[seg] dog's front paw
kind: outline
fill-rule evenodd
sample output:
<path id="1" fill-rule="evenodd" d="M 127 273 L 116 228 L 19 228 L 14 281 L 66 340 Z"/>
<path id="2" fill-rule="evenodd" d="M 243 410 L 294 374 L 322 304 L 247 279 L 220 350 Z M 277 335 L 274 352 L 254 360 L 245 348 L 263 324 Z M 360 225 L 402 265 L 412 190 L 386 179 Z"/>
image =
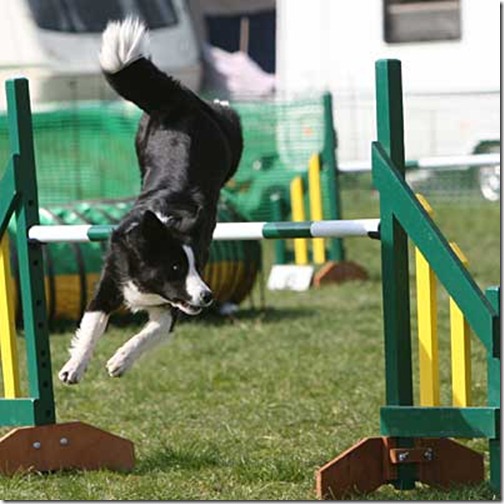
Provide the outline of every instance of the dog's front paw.
<path id="1" fill-rule="evenodd" d="M 76 384 L 80 382 L 87 368 L 87 362 L 71 358 L 67 362 L 62 368 L 58 374 L 59 379 L 64 383 L 69 385 L 72 384 Z"/>
<path id="2" fill-rule="evenodd" d="M 132 365 L 134 361 L 134 357 L 131 351 L 124 348 L 119 348 L 116 352 L 107 362 L 106 366 L 108 373 L 111 377 L 121 377 Z"/>

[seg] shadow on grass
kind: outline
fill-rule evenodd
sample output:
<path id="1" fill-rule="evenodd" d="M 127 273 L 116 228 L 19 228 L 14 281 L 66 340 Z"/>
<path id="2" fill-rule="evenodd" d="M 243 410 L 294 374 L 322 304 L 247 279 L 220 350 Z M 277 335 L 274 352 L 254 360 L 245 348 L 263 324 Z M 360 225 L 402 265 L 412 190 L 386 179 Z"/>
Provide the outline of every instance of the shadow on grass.
<path id="1" fill-rule="evenodd" d="M 182 447 L 174 448 L 166 446 L 157 449 L 149 455 L 138 460 L 135 468 L 134 473 L 139 475 L 152 473 L 153 471 L 164 472 L 170 472 L 174 470 L 201 470 L 208 467 L 213 467 L 222 465 L 222 461 L 217 450 L 209 447 L 196 449 L 193 447 Z"/>
<path id="2" fill-rule="evenodd" d="M 267 307 L 262 309 L 256 308 L 252 308 L 240 309 L 235 313 L 231 315 L 221 315 L 215 310 L 209 310 L 196 317 L 187 316 L 183 314 L 179 314 L 178 323 L 192 323 L 216 326 L 228 325 L 242 321 L 246 321 L 257 320 L 263 323 L 274 323 L 286 320 L 291 321 L 300 318 L 310 317 L 315 315 L 314 310 L 306 307 L 282 308 Z M 110 321 L 110 327 L 120 328 L 131 327 L 142 327 L 147 321 L 147 316 L 144 312 L 134 314 L 113 314 Z M 50 328 L 51 334 L 57 335 L 75 331 L 79 321 L 59 320 L 50 324 Z"/>
<path id="3" fill-rule="evenodd" d="M 315 310 L 306 307 L 282 308 L 269 307 L 260 309 L 256 308 L 242 309 L 231 315 L 222 315 L 214 310 L 205 312 L 195 319 L 187 316 L 180 317 L 179 321 L 183 323 L 189 321 L 199 324 L 212 325 L 218 326 L 223 325 L 227 325 L 244 321 L 258 320 L 264 323 L 274 323 L 289 320 L 291 321 L 299 318 L 303 318 L 315 316 Z"/>

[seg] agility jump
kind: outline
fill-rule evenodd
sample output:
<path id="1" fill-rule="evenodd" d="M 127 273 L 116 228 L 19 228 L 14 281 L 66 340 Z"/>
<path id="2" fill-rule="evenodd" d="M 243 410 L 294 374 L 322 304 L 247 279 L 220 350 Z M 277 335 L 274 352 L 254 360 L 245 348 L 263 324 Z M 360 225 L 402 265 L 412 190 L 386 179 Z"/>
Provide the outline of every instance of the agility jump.
<path id="1" fill-rule="evenodd" d="M 377 64 L 378 141 L 373 144 L 373 180 L 380 193 L 380 219 L 291 223 L 253 223 L 219 224 L 214 239 L 299 238 L 365 236 L 381 239 L 385 350 L 386 403 L 381 410 L 381 436 L 364 440 L 324 466 L 317 472 L 317 493 L 319 498 L 341 498 L 353 489 L 368 493 L 386 482 L 408 490 L 418 481 L 440 486 L 481 481 L 484 476 L 482 455 L 449 439 L 453 437 L 482 437 L 489 440 L 490 482 L 495 492 L 500 492 L 500 288 L 491 289 L 484 295 L 467 272 L 462 262 L 404 181 L 404 161 L 402 95 L 400 64 L 397 60 L 381 60 Z M 106 240 L 113 228 L 106 226 L 73 229 L 39 226 L 38 208 L 28 87 L 25 78 L 7 82 L 12 159 L 0 184 L 0 237 L 4 235 L 10 218 L 14 215 L 18 225 L 16 235 L 28 363 L 29 398 L 19 397 L 14 385 L 9 392 L 10 397 L 0 400 L 0 425 L 25 426 L 10 433 L 0 440 L 0 472 L 7 474 L 32 469 L 43 471 L 72 467 L 88 469 L 105 468 L 128 470 L 134 466 L 134 450 L 131 442 L 82 423 L 56 424 L 43 278 L 42 244 L 54 240 Z M 412 239 L 488 351 L 488 407 L 436 407 L 414 406 L 413 398 L 409 301 L 408 236 Z M 10 356 L 16 356 L 12 324 L 7 331 L 2 325 L 2 352 L 10 345 Z M 9 313 L 9 297 L 4 295 L 0 297 L 0 313 Z M 16 364 L 3 370 L 16 383 Z M 3 265 L 7 255 L 3 246 Z"/>

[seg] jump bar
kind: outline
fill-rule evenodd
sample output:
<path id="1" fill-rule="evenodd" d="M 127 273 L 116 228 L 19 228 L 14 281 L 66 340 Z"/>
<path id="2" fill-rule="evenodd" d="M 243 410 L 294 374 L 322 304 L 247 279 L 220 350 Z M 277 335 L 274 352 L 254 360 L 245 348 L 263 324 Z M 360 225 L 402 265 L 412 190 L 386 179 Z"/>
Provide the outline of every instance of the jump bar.
<path id="1" fill-rule="evenodd" d="M 379 238 L 379 219 L 358 219 L 356 220 L 336 220 L 293 222 L 256 222 L 218 223 L 213 236 L 213 240 L 249 240 L 272 239 L 301 238 L 318 238 L 362 236 L 373 238 Z M 30 228 L 28 234 L 28 240 L 41 243 L 70 242 L 81 242 L 104 241 L 108 239 L 115 226 L 111 225 L 37 225 Z"/>

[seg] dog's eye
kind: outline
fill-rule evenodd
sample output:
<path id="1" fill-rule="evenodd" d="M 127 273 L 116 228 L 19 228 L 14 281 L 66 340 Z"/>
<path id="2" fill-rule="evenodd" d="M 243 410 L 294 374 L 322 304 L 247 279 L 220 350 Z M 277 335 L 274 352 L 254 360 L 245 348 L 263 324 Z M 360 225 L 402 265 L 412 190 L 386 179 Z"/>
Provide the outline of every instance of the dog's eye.
<path id="1" fill-rule="evenodd" d="M 181 267 L 180 268 L 180 264 L 176 263 L 172 264 L 171 268 L 173 272 L 177 272 L 179 271 Z"/>

